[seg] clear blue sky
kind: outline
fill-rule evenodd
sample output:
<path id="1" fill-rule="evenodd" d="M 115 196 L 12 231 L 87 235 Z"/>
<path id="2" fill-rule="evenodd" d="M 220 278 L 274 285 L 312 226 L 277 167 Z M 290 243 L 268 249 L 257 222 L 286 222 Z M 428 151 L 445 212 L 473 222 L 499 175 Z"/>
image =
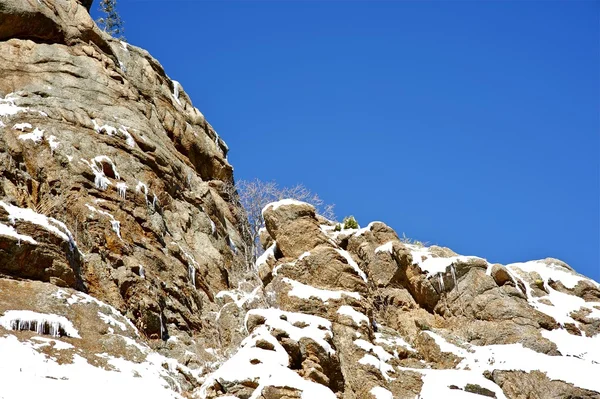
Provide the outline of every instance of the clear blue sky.
<path id="1" fill-rule="evenodd" d="M 449 247 L 462 254 L 482 256 L 493 262 L 507 263 L 547 257 L 560 257 L 579 271 L 600 281 L 600 196 L 599 3 L 579 1 L 360 2 L 274 1 L 118 1 L 129 42 L 147 49 L 161 62 L 172 79 L 179 80 L 194 102 L 232 149 L 229 156 L 237 179 L 275 180 L 282 185 L 302 183 L 335 205 L 339 216 L 353 214 L 362 225 L 380 219 L 407 236 Z"/>

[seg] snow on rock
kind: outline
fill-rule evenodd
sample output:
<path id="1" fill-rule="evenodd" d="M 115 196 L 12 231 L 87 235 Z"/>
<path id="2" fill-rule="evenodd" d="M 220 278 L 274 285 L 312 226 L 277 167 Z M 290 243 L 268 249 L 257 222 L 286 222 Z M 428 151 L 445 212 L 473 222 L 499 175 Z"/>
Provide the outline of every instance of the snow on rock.
<path id="1" fill-rule="evenodd" d="M 173 86 L 173 91 L 174 89 L 173 96 L 174 100 L 181 106 L 182 104 L 179 98 L 180 91 L 181 87 L 179 82 L 174 80 L 172 80 Z"/>
<path id="2" fill-rule="evenodd" d="M 463 256 L 441 257 L 435 257 L 435 255 L 430 252 L 428 248 L 410 244 L 405 244 L 411 251 L 411 255 L 413 260 L 413 264 L 418 265 L 421 270 L 427 273 L 427 277 L 433 276 L 439 273 L 444 273 L 447 268 L 458 262 L 467 262 L 473 259 L 482 259 L 474 256 Z"/>
<path id="3" fill-rule="evenodd" d="M 346 251 L 341 249 L 336 249 L 336 250 L 341 256 L 345 258 L 347 262 L 357 273 L 363 280 L 363 281 L 367 282 L 367 277 L 365 273 L 361 270 L 357 264 L 352 258 L 350 254 Z"/>
<path id="4" fill-rule="evenodd" d="M 581 281 L 586 281 L 600 288 L 600 284 L 590 279 L 580 275 L 559 265 L 559 264 L 551 262 L 549 264 L 541 261 L 528 261 L 530 262 L 508 264 L 506 267 L 513 272 L 517 269 L 527 273 L 537 272 L 546 284 L 550 280 L 559 281 L 567 288 L 572 289 Z"/>
<path id="5" fill-rule="evenodd" d="M 263 216 L 265 212 L 268 208 L 272 208 L 274 210 L 282 206 L 293 205 L 307 205 L 314 208 L 311 204 L 310 204 L 293 199 L 284 199 L 274 202 L 272 202 L 266 205 L 262 210 L 262 211 Z"/>
<path id="6" fill-rule="evenodd" d="M 138 181 L 138 182 L 135 189 L 136 193 L 138 193 L 143 192 L 145 199 L 146 205 L 149 205 L 148 196 L 148 186 L 144 183 L 140 181 Z"/>
<path id="7" fill-rule="evenodd" d="M 44 130 L 41 130 L 37 128 L 35 128 L 33 132 L 29 133 L 22 134 L 18 136 L 18 139 L 23 141 L 30 140 L 37 144 L 43 140 Z"/>
<path id="8" fill-rule="evenodd" d="M 321 346 L 327 353 L 331 354 L 335 353 L 333 349 L 326 339 L 330 338 L 334 335 L 331 331 L 331 322 L 323 318 L 316 316 L 298 313 L 282 311 L 274 308 L 268 309 L 260 309 L 250 310 L 246 316 L 246 324 L 249 317 L 256 315 L 260 316 L 266 319 L 264 326 L 268 327 L 269 331 L 278 329 L 286 332 L 290 339 L 297 341 L 304 337 L 311 339 Z M 303 327 L 296 327 L 297 322 L 306 326 Z"/>
<path id="9" fill-rule="evenodd" d="M 129 132 L 127 127 L 123 126 L 121 126 L 118 130 L 118 132 L 122 134 L 125 138 L 127 144 L 132 148 L 134 148 L 136 144 L 136 143 L 133 137 Z"/>
<path id="10" fill-rule="evenodd" d="M 506 266 L 509 271 L 512 272 L 512 276 L 521 281 L 525 288 L 527 299 L 530 305 L 536 309 L 552 317 L 563 326 L 567 323 L 572 323 L 579 326 L 579 322 L 573 319 L 570 314 L 581 309 L 587 309 L 591 312 L 586 317 L 600 319 L 600 302 L 587 302 L 582 298 L 555 290 L 548 284 L 548 280 L 543 280 L 543 285 L 547 295 L 540 297 L 533 295 L 532 290 L 528 282 L 521 276 L 523 264 L 512 264 Z M 557 270 L 547 269 L 544 272 L 544 267 L 530 269 L 537 272 L 541 270 L 547 278 L 551 278 L 550 275 L 557 277 L 561 276 Z M 571 276 L 565 278 L 565 282 L 573 284 L 575 282 Z M 527 268 L 537 267 L 538 265 L 547 266 L 534 261 L 535 265 L 528 265 Z M 579 278 L 576 274 L 573 278 Z M 550 301 L 550 305 L 546 302 Z"/>
<path id="11" fill-rule="evenodd" d="M 122 238 L 120 232 L 120 221 L 116 220 L 114 216 L 108 212 L 98 209 L 88 204 L 84 205 L 93 213 L 97 213 L 108 217 L 110 220 L 111 225 L 112 229 L 121 240 L 122 240 Z"/>
<path id="12" fill-rule="evenodd" d="M 137 363 L 120 358 L 111 357 L 107 355 L 103 356 L 114 369 L 108 370 L 93 366 L 85 359 L 77 354 L 73 354 L 72 363 L 59 362 L 55 359 L 37 351 L 36 345 L 30 342 L 20 342 L 15 335 L 0 337 L 0 373 L 3 377 L 2 382 L 1 394 L 4 399 L 17 399 L 25 397 L 48 397 L 48 393 L 60 393 L 60 399 L 79 399 L 85 391 L 92 398 L 101 398 L 144 397 L 160 399 L 183 398 L 166 381 L 171 378 L 161 364 L 149 356 L 147 361 Z"/>
<path id="13" fill-rule="evenodd" d="M 59 316 L 54 314 L 44 314 L 26 310 L 8 310 L 0 319 L 0 323 L 6 330 L 23 331 L 34 331 L 40 335 L 47 334 L 55 337 L 66 336 L 74 338 L 80 338 L 78 332 L 70 321 L 63 316 Z"/>
<path id="14" fill-rule="evenodd" d="M 23 132 L 25 132 L 30 130 L 33 128 L 31 124 L 29 123 L 18 123 L 13 126 L 14 131 L 15 130 L 19 130 Z"/>
<path id="15" fill-rule="evenodd" d="M 393 241 L 390 241 L 380 246 L 375 249 L 375 253 L 383 252 L 387 252 L 391 254 L 393 250 Z"/>
<path id="16" fill-rule="evenodd" d="M 274 243 L 269 247 L 267 249 L 264 253 L 259 256 L 255 263 L 255 268 L 257 269 L 261 266 L 267 263 L 269 257 L 273 257 L 273 259 L 275 255 L 274 255 L 276 247 L 276 243 Z"/>
<path id="17" fill-rule="evenodd" d="M 55 219 L 38 213 L 28 208 L 22 208 L 0 201 L 0 206 L 4 208 L 8 215 L 9 220 L 13 225 L 17 220 L 31 223 L 39 226 L 59 237 L 63 240 L 69 242 L 71 250 L 78 248 L 72 234 L 65 224 Z M 14 237 L 31 243 L 35 243 L 31 237 L 21 235 L 15 232 L 16 235 L 11 235 Z M 6 226 L 3 228 L 0 227 L 0 233 L 5 233 L 5 235 L 10 235 L 11 229 Z M 14 233 L 14 228 L 12 230 Z"/>
<path id="18" fill-rule="evenodd" d="M 393 397 L 392 393 L 388 390 L 379 386 L 372 388 L 369 392 L 372 394 L 375 399 L 393 399 Z"/>
<path id="19" fill-rule="evenodd" d="M 397 336 L 389 337 L 390 336 L 384 337 L 383 333 L 375 333 L 375 343 L 386 345 L 392 347 L 401 347 L 413 352 L 417 351 L 408 343 L 401 337 Z"/>
<path id="20" fill-rule="evenodd" d="M 423 373 L 426 377 L 431 374 L 431 379 L 424 379 L 426 383 L 421 394 L 423 398 L 433 398 L 435 389 L 426 386 L 438 387 L 445 381 L 454 381 L 450 383 L 459 386 L 458 381 L 463 375 L 466 382 L 472 382 L 473 378 L 479 378 L 476 383 L 497 393 L 498 398 L 502 398 L 500 389 L 489 385 L 484 385 L 486 379 L 482 377 L 483 371 L 504 370 L 520 370 L 526 372 L 538 370 L 544 373 L 552 380 L 561 380 L 581 388 L 600 392 L 600 379 L 589 377 L 593 375 L 600 375 L 600 364 L 597 360 L 597 350 L 591 349 L 580 358 L 572 356 L 551 356 L 536 352 L 519 344 L 493 345 L 484 346 L 466 345 L 467 349 L 462 348 L 448 342 L 438 334 L 432 331 L 426 333 L 431 336 L 440 347 L 442 351 L 452 353 L 463 358 L 455 370 L 443 370 L 403 369 Z M 586 341 L 572 340 L 561 333 L 551 333 L 547 336 L 553 339 L 567 353 L 577 353 L 585 341 L 591 345 L 597 345 L 597 339 Z"/>
<path id="21" fill-rule="evenodd" d="M 370 323 L 368 317 L 362 313 L 358 312 L 352 307 L 347 305 L 343 305 L 338 309 L 337 313 L 343 315 L 350 317 L 357 326 L 360 326 L 362 322 L 368 327 Z"/>
<path id="22" fill-rule="evenodd" d="M 216 294 L 214 298 L 222 299 L 228 296 L 234 304 L 239 308 L 242 308 L 244 304 L 252 301 L 258 297 L 258 293 L 261 287 L 256 287 L 252 292 L 248 293 L 242 291 L 238 289 L 234 290 L 221 291 Z"/>
<path id="23" fill-rule="evenodd" d="M 240 384 L 257 387 L 249 398 L 254 399 L 260 398 L 264 388 L 269 386 L 294 388 L 300 390 L 302 399 L 336 399 L 335 395 L 328 387 L 303 378 L 290 368 L 290 357 L 281 344 L 272 336 L 270 331 L 277 329 L 285 331 L 293 341 L 306 337 L 311 338 L 331 354 L 334 349 L 324 340 L 332 335 L 330 322 L 319 317 L 270 309 L 251 310 L 246 316 L 246 320 L 254 315 L 265 319 L 265 323 L 257 326 L 243 342 L 237 353 L 209 376 L 199 390 L 198 397 L 202 399 L 206 398 L 213 387 L 218 384 L 222 389 Z M 268 343 L 273 349 L 261 349 L 258 345 L 259 341 Z M 301 328 L 293 325 L 301 322 L 305 327 Z"/>
<path id="24" fill-rule="evenodd" d="M 313 287 L 288 278 L 283 278 L 282 281 L 292 286 L 292 289 L 288 293 L 289 296 L 295 296 L 304 299 L 308 299 L 312 297 L 317 298 L 326 303 L 330 300 L 338 300 L 342 298 L 342 296 L 348 296 L 358 300 L 361 298 L 360 293 L 340 290 L 326 290 Z"/>
<path id="25" fill-rule="evenodd" d="M 0 223 L 0 236 L 6 236 L 14 238 L 20 243 L 22 241 L 27 242 L 31 244 L 37 244 L 37 241 L 32 238 L 32 237 L 25 235 L 17 233 L 14 227 L 5 225 L 6 224 Z"/>
<path id="26" fill-rule="evenodd" d="M 394 378 L 390 377 L 389 373 L 394 373 L 394 368 L 386 362 L 375 356 L 370 354 L 366 354 L 359 360 L 359 364 L 364 365 L 368 365 L 372 366 L 378 370 L 379 370 L 383 377 L 388 381 L 394 380 Z"/>
<path id="27" fill-rule="evenodd" d="M 61 144 L 58 142 L 56 137 L 54 135 L 50 135 L 48 139 L 48 143 L 50 147 L 52 155 L 55 151 L 59 146 Z"/>
<path id="28" fill-rule="evenodd" d="M 40 342 L 39 344 L 35 344 L 34 347 L 35 349 L 39 349 L 43 347 L 51 347 L 57 350 L 63 350 L 74 349 L 75 347 L 69 343 L 54 339 L 43 337 L 35 336 L 30 339 L 34 341 Z"/>
<path id="29" fill-rule="evenodd" d="M 549 331 L 547 330 L 542 330 L 541 333 L 544 338 L 548 339 L 556 344 L 559 351 L 564 356 L 570 356 L 595 363 L 600 365 L 600 334 L 590 337 L 573 335 L 563 329 L 557 329 Z"/>

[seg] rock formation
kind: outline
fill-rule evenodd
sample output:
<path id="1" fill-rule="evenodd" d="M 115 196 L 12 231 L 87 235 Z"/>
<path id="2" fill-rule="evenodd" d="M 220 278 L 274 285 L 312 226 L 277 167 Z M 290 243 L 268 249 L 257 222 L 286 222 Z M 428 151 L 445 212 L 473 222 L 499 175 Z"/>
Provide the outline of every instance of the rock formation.
<path id="1" fill-rule="evenodd" d="M 555 258 L 509 265 L 489 264 L 485 259 L 458 255 L 446 247 L 425 247 L 400 240 L 393 230 L 379 221 L 360 229 L 335 231 L 333 223 L 316 215 L 313 206 L 288 199 L 265 207 L 264 253 L 252 269 L 244 265 L 236 199 L 229 188 L 234 176 L 226 157 L 228 149 L 179 84 L 169 79 L 159 62 L 142 49 L 114 39 L 98 29 L 87 12 L 91 2 L 72 0 L 0 0 L 0 384 L 0 398 L 47 397 L 111 397 L 268 399 L 285 398 L 409 398 L 484 397 L 509 398 L 600 398 L 600 286 Z"/>

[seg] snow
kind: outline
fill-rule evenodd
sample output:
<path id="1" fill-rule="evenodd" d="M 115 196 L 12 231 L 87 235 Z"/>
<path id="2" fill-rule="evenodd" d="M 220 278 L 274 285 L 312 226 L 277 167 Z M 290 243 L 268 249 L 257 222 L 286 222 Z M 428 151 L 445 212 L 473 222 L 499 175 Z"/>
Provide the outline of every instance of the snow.
<path id="1" fill-rule="evenodd" d="M 30 339 L 36 341 L 42 342 L 33 346 L 36 350 L 43 347 L 50 346 L 56 350 L 63 350 L 74 349 L 75 347 L 68 343 L 58 340 L 44 337 L 35 336 Z"/>
<path id="2" fill-rule="evenodd" d="M 140 181 L 138 181 L 138 182 L 135 189 L 136 193 L 142 192 L 142 189 L 145 197 L 145 201 L 147 205 L 149 205 L 148 196 L 148 186 L 144 183 Z"/>
<path id="3" fill-rule="evenodd" d="M 118 130 L 125 138 L 126 139 L 126 143 L 132 148 L 134 148 L 136 143 L 132 135 L 128 132 L 128 128 L 124 126 L 121 126 Z"/>
<path id="4" fill-rule="evenodd" d="M 384 337 L 382 333 L 375 333 L 375 343 L 387 345 L 392 347 L 396 346 L 402 347 L 413 352 L 417 351 L 407 342 L 401 337 L 396 336 L 392 337 Z"/>
<path id="5" fill-rule="evenodd" d="M 450 380 L 452 384 L 460 386 L 459 381 L 464 375 L 464 381 L 478 384 L 493 391 L 493 386 L 483 385 L 487 381 L 483 377 L 476 382 L 472 379 L 481 377 L 482 373 L 487 370 L 520 370 L 527 372 L 538 370 L 544 373 L 552 380 L 561 380 L 582 388 L 595 391 L 600 391 L 600 379 L 591 377 L 600 374 L 600 363 L 593 360 L 597 355 L 597 350 L 593 348 L 581 358 L 569 356 L 551 356 L 533 351 L 518 344 L 480 346 L 468 345 L 468 350 L 450 343 L 434 332 L 428 330 L 426 333 L 432 337 L 444 352 L 449 352 L 464 358 L 457 366 L 457 370 L 429 370 L 401 368 L 428 375 L 431 374 L 431 379 L 425 385 L 439 386 L 441 382 Z M 590 345 L 597 345 L 597 339 L 586 341 L 572 340 L 561 333 L 545 333 L 554 340 L 559 342 L 559 346 L 567 353 L 577 353 L 585 341 Z M 435 396 L 424 386 L 424 391 L 427 396 L 421 393 L 423 398 L 434 398 Z M 436 397 L 446 397 L 440 395 Z"/>
<path id="6" fill-rule="evenodd" d="M 367 281 L 367 277 L 365 273 L 363 272 L 352 258 L 350 254 L 346 251 L 341 249 L 336 249 L 336 250 L 341 256 L 345 258 L 348 263 L 357 273 L 366 283 Z"/>
<path id="7" fill-rule="evenodd" d="M 18 123 L 13 126 L 14 131 L 15 130 L 19 130 L 23 132 L 30 130 L 33 128 L 31 124 L 29 123 Z"/>
<path id="8" fill-rule="evenodd" d="M 288 278 L 283 278 L 282 281 L 292 286 L 292 289 L 288 293 L 288 295 L 298 297 L 304 299 L 308 299 L 312 297 L 317 298 L 326 303 L 330 300 L 338 300 L 342 298 L 342 296 L 348 296 L 358 300 L 360 300 L 360 296 L 358 293 L 354 292 L 339 290 L 326 290 L 313 287 Z"/>
<path id="9" fill-rule="evenodd" d="M 497 399 L 507 399 L 500 387 L 479 373 L 470 371 L 456 370 L 410 369 L 422 374 L 423 385 L 419 397 L 421 399 L 437 399 L 441 398 L 448 399 L 470 399 L 483 398 L 486 397 L 461 390 L 468 384 L 475 384 L 494 392 Z M 451 385 L 461 388 L 462 389 L 450 389 Z"/>
<path id="10" fill-rule="evenodd" d="M 260 255 L 260 257 L 256 260 L 255 264 L 255 268 L 257 269 L 264 264 L 266 264 L 270 256 L 271 257 L 275 257 L 274 253 L 276 247 L 276 243 L 273 243 L 264 253 Z"/>
<path id="11" fill-rule="evenodd" d="M 20 245 L 20 241 L 23 241 L 28 242 L 32 244 L 37 244 L 37 240 L 36 242 L 32 237 L 25 235 L 20 234 L 16 232 L 16 231 L 13 226 L 8 226 L 2 223 L 0 223 L 0 236 L 5 236 L 12 237 L 18 240 L 18 241 Z"/>
<path id="12" fill-rule="evenodd" d="M 298 260 L 301 260 L 311 255 L 310 251 L 307 251 L 303 253 L 298 257 Z"/>
<path id="13" fill-rule="evenodd" d="M 282 206 L 295 205 L 307 205 L 314 208 L 313 206 L 307 203 L 303 202 L 293 199 L 285 199 L 274 202 L 272 202 L 266 205 L 262 210 L 263 217 L 266 210 L 272 207 L 274 211 L 275 210 L 280 207 Z"/>
<path id="14" fill-rule="evenodd" d="M 98 312 L 98 315 L 102 321 L 109 325 L 119 327 L 122 331 L 126 331 L 127 329 L 125 323 L 118 321 L 113 317 L 110 315 L 105 314 L 101 312 Z"/>
<path id="15" fill-rule="evenodd" d="M 393 367 L 376 357 L 370 354 L 366 354 L 359 360 L 359 364 L 366 365 L 370 365 L 374 367 L 379 370 L 384 378 L 389 382 L 395 379 L 391 377 L 387 373 L 393 373 L 394 371 Z"/>
<path id="16" fill-rule="evenodd" d="M 177 244 L 179 248 L 187 260 L 188 266 L 188 273 L 189 279 L 191 283 L 195 288 L 196 285 L 195 281 L 196 275 L 196 269 L 199 265 L 193 257 L 180 246 L 182 245 Z"/>
<path id="17" fill-rule="evenodd" d="M 392 393 L 388 390 L 379 386 L 372 388 L 369 392 L 372 394 L 375 399 L 393 399 L 393 397 Z"/>
<path id="18" fill-rule="evenodd" d="M 337 313 L 342 315 L 349 316 L 358 327 L 363 323 L 369 326 L 369 320 L 367 316 L 357 311 L 352 307 L 347 305 L 343 305 L 338 309 Z"/>
<path id="19" fill-rule="evenodd" d="M 37 128 L 35 128 L 33 132 L 29 133 L 22 134 L 18 136 L 18 139 L 24 141 L 28 140 L 32 140 L 36 144 L 42 141 L 43 139 L 44 130 L 41 130 Z"/>
<path id="20" fill-rule="evenodd" d="M 124 50 L 128 52 L 129 51 L 128 46 L 126 42 L 121 40 L 120 43 L 122 46 Z"/>
<path id="21" fill-rule="evenodd" d="M 180 89 L 181 87 L 179 82 L 174 80 L 172 80 L 174 93 L 173 91 L 173 97 L 177 103 L 181 106 L 182 105 L 180 99 L 179 100 Z"/>
<path id="22" fill-rule="evenodd" d="M 51 153 L 54 154 L 54 151 L 58 148 L 60 144 L 57 140 L 57 138 L 53 135 L 51 135 L 48 139 L 48 143 L 51 149 Z"/>
<path id="23" fill-rule="evenodd" d="M 149 356 L 146 362 L 138 363 L 105 355 L 100 357 L 104 358 L 117 370 L 108 370 L 93 366 L 85 359 L 77 354 L 73 355 L 72 363 L 59 364 L 55 359 L 37 351 L 33 343 L 19 341 L 15 335 L 0 337 L 0 373 L 3 377 L 2 382 L 1 395 L 3 399 L 19 399 L 25 397 L 59 397 L 63 399 L 78 399 L 82 397 L 82 392 L 87 392 L 86 396 L 92 399 L 134 397 L 144 397 L 160 399 L 183 398 L 173 390 L 166 381 L 167 377 L 172 380 L 162 365 L 166 358 L 155 356 Z"/>
<path id="24" fill-rule="evenodd" d="M 109 125 L 105 124 L 101 126 L 98 123 L 95 119 L 91 119 L 94 126 L 94 130 L 98 133 L 104 133 L 108 135 L 108 136 L 112 136 L 117 134 L 117 128 L 114 127 Z"/>
<path id="25" fill-rule="evenodd" d="M 27 310 L 8 310 L 0 319 L 0 323 L 5 329 L 19 331 L 27 330 L 34 331 L 41 335 L 45 333 L 59 338 L 62 329 L 67 336 L 74 338 L 80 338 L 79 334 L 70 321 L 63 316 L 39 313 Z"/>
<path id="26" fill-rule="evenodd" d="M 563 356 L 570 356 L 585 360 L 592 362 L 600 363 L 600 334 L 593 337 L 577 336 L 569 333 L 563 329 L 557 329 L 549 331 L 547 330 L 542 330 L 541 333 L 544 338 L 548 339 L 556 344 L 558 349 Z"/>
<path id="27" fill-rule="evenodd" d="M 506 266 L 509 271 L 514 277 L 522 282 L 525 287 L 527 299 L 530 305 L 536 309 L 552 317 L 560 324 L 572 323 L 578 325 L 580 324 L 569 315 L 573 312 L 582 309 L 588 309 L 590 312 L 587 317 L 600 319 L 600 310 L 593 306 L 600 306 L 600 302 L 587 302 L 581 298 L 573 295 L 563 293 L 556 290 L 549 286 L 547 280 L 544 281 L 544 289 L 549 293 L 542 297 L 537 297 L 532 294 L 530 285 L 518 274 L 521 270 L 521 264 L 512 264 Z M 545 271 L 546 278 L 550 272 L 556 277 L 557 275 L 552 272 Z M 552 306 L 542 302 L 542 300 L 551 302 Z M 574 283 L 566 278 L 567 283 Z"/>
<path id="28" fill-rule="evenodd" d="M 50 217 L 37 213 L 31 209 L 27 208 L 22 208 L 0 201 L 0 206 L 4 208 L 8 215 L 9 220 L 13 225 L 18 220 L 28 222 L 40 226 L 69 243 L 71 250 L 75 249 L 77 247 L 72 234 L 64 223 Z M 36 241 L 30 237 L 21 235 L 17 233 L 11 234 L 11 229 L 13 233 L 15 229 L 0 228 L 0 232 L 5 233 L 19 239 L 33 243 Z"/>
<path id="29" fill-rule="evenodd" d="M 435 255 L 430 252 L 428 248 L 424 247 L 419 247 L 415 245 L 405 244 L 411 251 L 411 255 L 413 259 L 413 264 L 418 265 L 421 270 L 427 273 L 428 278 L 439 273 L 445 273 L 447 268 L 458 262 L 467 262 L 473 259 L 482 259 L 477 257 L 471 256 L 434 257 Z"/>
<path id="30" fill-rule="evenodd" d="M 226 296 L 231 298 L 233 302 L 238 308 L 242 308 L 244 304 L 258 298 L 258 293 L 261 287 L 256 287 L 251 293 L 247 293 L 239 290 L 235 290 L 221 291 L 216 294 L 215 298 L 222 298 Z"/>
<path id="31" fill-rule="evenodd" d="M 393 250 L 393 241 L 390 241 L 380 246 L 375 249 L 375 253 L 383 252 L 387 252 L 391 254 L 392 254 Z"/>
<path id="32" fill-rule="evenodd" d="M 392 359 L 394 356 L 386 351 L 382 347 L 374 345 L 366 340 L 360 339 L 354 341 L 355 345 L 367 352 L 375 354 L 381 361 L 386 362 Z"/>
<path id="33" fill-rule="evenodd" d="M 581 281 L 587 281 L 599 288 L 600 288 L 600 284 L 590 279 L 575 273 L 557 264 L 552 263 L 548 264 L 538 261 L 530 261 L 523 263 L 515 263 L 507 265 L 506 267 L 511 270 L 518 269 L 527 273 L 537 272 L 546 283 L 551 279 L 555 281 L 559 281 L 567 288 L 572 289 Z"/>
<path id="34" fill-rule="evenodd" d="M 122 238 L 120 232 L 120 221 L 116 220 L 114 216 L 108 212 L 98 209 L 88 204 L 84 204 L 92 213 L 96 213 L 109 217 L 112 229 L 121 240 L 122 240 Z"/>
<path id="35" fill-rule="evenodd" d="M 26 112 L 30 109 L 26 108 L 17 106 L 14 103 L 15 99 L 10 97 L 14 95 L 9 93 L 4 99 L 0 98 L 0 117 L 11 116 L 15 115 L 20 112 Z"/>
<path id="36" fill-rule="evenodd" d="M 69 296 L 65 301 L 70 307 L 77 304 L 86 304 L 93 303 L 100 307 L 100 308 L 109 310 L 113 316 L 114 319 L 118 318 L 122 320 L 125 324 L 129 326 L 132 331 L 138 336 L 140 335 L 137 329 L 130 320 L 123 316 L 113 307 L 89 295 L 85 294 L 81 292 L 76 292 Z M 67 293 L 62 290 L 57 290 L 56 297 L 60 299 Z"/>
<path id="37" fill-rule="evenodd" d="M 126 197 L 126 191 L 128 187 L 126 183 L 122 182 L 118 182 L 120 183 L 117 183 L 116 187 L 118 191 L 119 195 L 122 199 L 125 199 Z"/>
<path id="38" fill-rule="evenodd" d="M 236 384 L 251 381 L 258 385 L 249 399 L 256 399 L 260 397 L 264 388 L 268 386 L 295 388 L 302 391 L 301 399 L 335 399 L 336 397 L 328 387 L 302 378 L 294 370 L 290 369 L 290 357 L 281 344 L 272 336 L 270 331 L 274 329 L 282 329 L 288 333 L 291 339 L 298 340 L 304 337 L 311 338 L 326 349 L 333 351 L 329 345 L 324 339 L 331 336 L 331 323 L 320 317 L 295 313 L 285 312 L 275 309 L 251 310 L 246 317 L 246 322 L 249 315 L 256 314 L 264 318 L 265 324 L 258 326 L 252 332 L 241 344 L 240 350 L 208 377 L 198 392 L 198 398 L 205 399 L 208 395 L 209 389 L 218 383 L 222 387 L 229 387 Z M 265 341 L 273 345 L 273 350 L 262 349 L 256 346 L 258 341 Z M 292 324 L 302 323 L 306 327 L 300 328 Z"/>
<path id="39" fill-rule="evenodd" d="M 331 322 L 323 318 L 317 316 L 299 313 L 282 311 L 277 309 L 269 308 L 271 309 L 260 309 L 250 310 L 246 316 L 246 325 L 249 316 L 254 315 L 262 316 L 266 319 L 264 326 L 268 327 L 270 331 L 277 330 L 285 331 L 291 340 L 298 341 L 302 338 L 310 338 L 322 347 L 329 355 L 335 352 L 326 339 L 332 337 L 331 326 Z M 298 323 L 305 325 L 304 327 L 296 327 Z"/>

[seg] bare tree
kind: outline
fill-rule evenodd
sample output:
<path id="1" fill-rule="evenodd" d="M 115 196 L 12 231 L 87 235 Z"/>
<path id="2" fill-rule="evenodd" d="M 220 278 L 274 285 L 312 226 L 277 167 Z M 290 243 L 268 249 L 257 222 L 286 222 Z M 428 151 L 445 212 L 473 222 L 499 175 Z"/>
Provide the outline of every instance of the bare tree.
<path id="1" fill-rule="evenodd" d="M 239 201 L 238 211 L 246 213 L 238 220 L 248 221 L 243 226 L 239 226 L 243 236 L 247 243 L 246 253 L 248 265 L 253 265 L 263 251 L 259 241 L 260 230 L 264 225 L 264 220 L 262 214 L 262 210 L 268 203 L 288 198 L 309 203 L 316 207 L 317 213 L 330 220 L 335 220 L 334 208 L 334 204 L 324 204 L 324 202 L 320 197 L 301 184 L 298 184 L 292 187 L 286 187 L 280 188 L 274 181 L 266 182 L 257 179 L 248 181 L 246 180 L 240 180 L 231 189 L 237 192 L 237 197 Z"/>
<path id="2" fill-rule="evenodd" d="M 100 18 L 96 21 L 100 28 L 111 35 L 120 39 L 124 39 L 123 32 L 124 34 L 123 22 L 117 10 L 117 0 L 100 0 L 100 10 L 105 16 Z"/>

